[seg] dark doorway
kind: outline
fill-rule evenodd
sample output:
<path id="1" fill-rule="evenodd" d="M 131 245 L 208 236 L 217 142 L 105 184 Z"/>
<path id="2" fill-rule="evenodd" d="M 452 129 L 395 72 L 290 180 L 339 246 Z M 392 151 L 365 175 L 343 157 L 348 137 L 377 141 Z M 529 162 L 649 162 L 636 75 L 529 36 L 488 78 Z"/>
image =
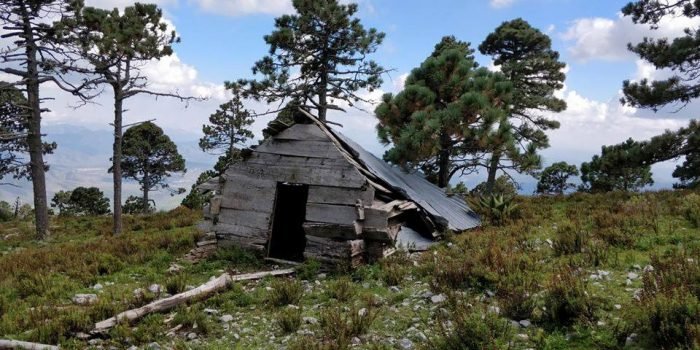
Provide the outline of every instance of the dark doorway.
<path id="1" fill-rule="evenodd" d="M 288 183 L 277 183 L 276 197 L 272 230 L 268 254 L 270 257 L 293 261 L 302 261 L 306 242 L 305 234 L 302 226 L 305 220 L 305 212 L 308 193 L 308 185 Z"/>

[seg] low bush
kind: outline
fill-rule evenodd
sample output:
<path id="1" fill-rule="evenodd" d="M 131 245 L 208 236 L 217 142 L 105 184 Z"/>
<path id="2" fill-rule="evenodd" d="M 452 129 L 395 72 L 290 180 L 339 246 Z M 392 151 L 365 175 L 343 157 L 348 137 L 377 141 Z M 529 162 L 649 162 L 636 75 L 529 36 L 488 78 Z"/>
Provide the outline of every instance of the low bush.
<path id="1" fill-rule="evenodd" d="M 566 223 L 558 227 L 553 242 L 553 248 L 557 256 L 582 253 L 588 241 L 588 234 L 578 225 Z"/>
<path id="2" fill-rule="evenodd" d="M 447 350 L 470 350 L 493 349 L 503 349 L 508 348 L 513 336 L 513 329 L 509 321 L 501 318 L 496 314 L 483 309 L 477 309 L 465 303 L 458 303 L 450 313 L 449 321 L 453 324 L 449 327 L 446 320 L 438 320 L 439 326 L 437 336 L 430 339 L 424 348 L 426 349 Z"/>
<path id="3" fill-rule="evenodd" d="M 270 287 L 272 288 L 268 293 L 266 301 L 270 305 L 277 307 L 291 305 L 297 305 L 303 296 L 304 290 L 300 282 L 294 279 L 277 279 L 272 281 Z"/>
<path id="4" fill-rule="evenodd" d="M 543 321 L 553 327 L 568 326 L 578 320 L 589 321 L 595 318 L 596 303 L 591 297 L 586 283 L 581 277 L 576 274 L 572 268 L 562 268 L 558 273 L 554 274 L 548 283 L 544 296 L 544 304 Z"/>
<path id="5" fill-rule="evenodd" d="M 326 291 L 327 295 L 331 298 L 335 299 L 339 302 L 345 302 L 351 299 L 354 294 L 354 285 L 349 277 L 343 276 L 329 283 L 328 287 Z"/>
<path id="6" fill-rule="evenodd" d="M 295 307 L 287 307 L 277 313 L 276 323 L 282 332 L 282 333 L 287 334 L 295 332 L 299 329 L 302 323 L 302 312 L 301 308 Z"/>

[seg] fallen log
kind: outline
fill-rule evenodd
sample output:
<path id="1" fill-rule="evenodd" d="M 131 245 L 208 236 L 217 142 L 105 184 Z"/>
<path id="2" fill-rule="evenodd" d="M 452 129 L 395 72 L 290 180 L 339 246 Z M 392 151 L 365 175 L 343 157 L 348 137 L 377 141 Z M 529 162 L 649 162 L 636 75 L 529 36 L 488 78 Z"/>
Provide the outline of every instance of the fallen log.
<path id="1" fill-rule="evenodd" d="M 16 349 L 39 350 L 58 350 L 59 348 L 58 346 L 36 343 L 14 340 L 0 339 L 0 349 Z"/>
<path id="2" fill-rule="evenodd" d="M 163 312 L 190 301 L 197 298 L 203 298 L 212 294 L 218 291 L 226 289 L 232 282 L 259 279 L 269 276 L 280 276 L 293 274 L 295 270 L 293 269 L 286 269 L 260 272 L 236 275 L 232 275 L 225 273 L 217 278 L 188 291 L 155 301 L 139 308 L 125 311 L 113 317 L 96 323 L 92 333 L 102 333 L 117 325 L 121 321 L 132 322 L 152 313 Z"/>

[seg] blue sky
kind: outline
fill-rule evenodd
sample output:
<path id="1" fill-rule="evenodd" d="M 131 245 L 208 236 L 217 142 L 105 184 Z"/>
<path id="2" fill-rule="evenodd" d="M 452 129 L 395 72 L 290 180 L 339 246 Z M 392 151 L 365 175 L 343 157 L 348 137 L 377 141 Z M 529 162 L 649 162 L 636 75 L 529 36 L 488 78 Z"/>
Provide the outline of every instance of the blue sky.
<path id="1" fill-rule="evenodd" d="M 552 148 L 543 152 L 546 165 L 561 159 L 578 165 L 599 151 L 602 145 L 620 142 L 629 137 L 645 139 L 669 129 L 681 127 L 700 112 L 700 104 L 694 103 L 679 113 L 641 111 L 622 107 L 618 101 L 623 79 L 662 78 L 669 73 L 657 71 L 625 50 L 627 42 L 638 42 L 645 36 L 676 36 L 686 27 L 698 27 L 698 21 L 681 19 L 662 22 L 659 30 L 652 32 L 619 15 L 620 8 L 628 1 L 596 0 L 436 0 L 431 1 L 359 0 L 359 16 L 366 27 L 374 27 L 386 33 L 386 40 L 372 59 L 393 70 L 380 90 L 363 95 L 377 101 L 383 92 L 398 92 L 408 72 L 422 62 L 442 36 L 453 35 L 476 46 L 503 21 L 521 17 L 550 36 L 567 67 L 566 87 L 557 94 L 568 102 L 568 111 L 551 116 L 561 122 L 562 128 L 550 134 Z M 127 102 L 126 123 L 155 118 L 188 154 L 188 174 L 173 179 L 177 185 L 188 187 L 198 174 L 214 163 L 214 158 L 197 151 L 195 145 L 208 116 L 227 98 L 222 82 L 251 76 L 251 66 L 268 51 L 262 37 L 272 30 L 275 16 L 292 11 L 291 0 L 156 0 L 164 10 L 166 21 L 175 27 L 183 41 L 175 47 L 175 55 L 158 62 L 148 63 L 143 69 L 155 89 L 209 97 L 209 101 L 184 105 L 176 101 L 139 97 Z M 72 108 L 76 101 L 54 88 L 47 87 L 44 94 L 56 98 L 47 104 L 52 111 L 44 116 L 48 137 L 59 141 L 59 148 L 49 161 L 54 162 L 49 181 L 49 193 L 83 184 L 99 185 L 109 194 L 110 178 L 106 173 L 110 155 L 108 126 L 112 113 L 109 95 L 101 97 L 96 104 L 77 109 Z M 351 109 L 345 114 L 335 113 L 329 118 L 344 125 L 341 131 L 379 156 L 384 151 L 373 132 L 376 121 L 371 113 Z M 673 162 L 653 167 L 657 187 L 670 187 Z M 127 0 L 86 0 L 89 5 L 109 8 L 126 6 L 134 2 Z M 28 183 L 22 183 L 20 189 L 0 188 L 0 199 L 16 195 L 27 196 L 30 188 Z M 268 119 L 262 117 L 253 127 L 258 137 Z M 482 180 L 483 174 L 464 179 L 470 187 Z M 174 205 L 179 199 L 163 195 L 159 198 L 168 206 Z M 520 177 L 529 192 L 535 181 L 531 178 Z M 488 58 L 478 56 L 481 65 L 494 68 Z M 266 107 L 256 103 L 248 103 L 249 108 L 261 110 Z M 93 133 L 100 141 L 88 148 Z M 363 106 L 365 110 L 373 111 L 372 104 Z M 127 191 L 135 192 L 135 185 L 131 184 Z"/>

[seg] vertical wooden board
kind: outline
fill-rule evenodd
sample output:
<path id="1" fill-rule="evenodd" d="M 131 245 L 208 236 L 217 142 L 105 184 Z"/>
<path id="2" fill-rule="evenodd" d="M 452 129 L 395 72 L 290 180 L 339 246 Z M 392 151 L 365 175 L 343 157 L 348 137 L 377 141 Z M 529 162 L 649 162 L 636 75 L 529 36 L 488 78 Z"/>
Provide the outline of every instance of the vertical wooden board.
<path id="1" fill-rule="evenodd" d="M 218 224 L 222 224 L 246 226 L 263 230 L 269 230 L 272 213 L 270 212 L 263 212 L 240 210 L 226 208 L 222 208 L 221 212 L 218 217 Z"/>
<path id="2" fill-rule="evenodd" d="M 289 140 L 296 140 L 319 141 L 329 141 L 328 137 L 317 125 L 313 124 L 295 124 L 278 134 L 273 137 L 274 139 Z"/>
<path id="3" fill-rule="evenodd" d="M 359 198 L 365 203 L 372 203 L 375 193 L 373 187 L 369 186 L 362 189 L 353 189 L 341 187 L 315 186 L 309 186 L 308 203 L 331 204 L 354 205 Z"/>
<path id="4" fill-rule="evenodd" d="M 306 207 L 306 221 L 333 224 L 348 225 L 352 225 L 357 218 L 357 215 L 355 206 L 308 203 Z"/>

